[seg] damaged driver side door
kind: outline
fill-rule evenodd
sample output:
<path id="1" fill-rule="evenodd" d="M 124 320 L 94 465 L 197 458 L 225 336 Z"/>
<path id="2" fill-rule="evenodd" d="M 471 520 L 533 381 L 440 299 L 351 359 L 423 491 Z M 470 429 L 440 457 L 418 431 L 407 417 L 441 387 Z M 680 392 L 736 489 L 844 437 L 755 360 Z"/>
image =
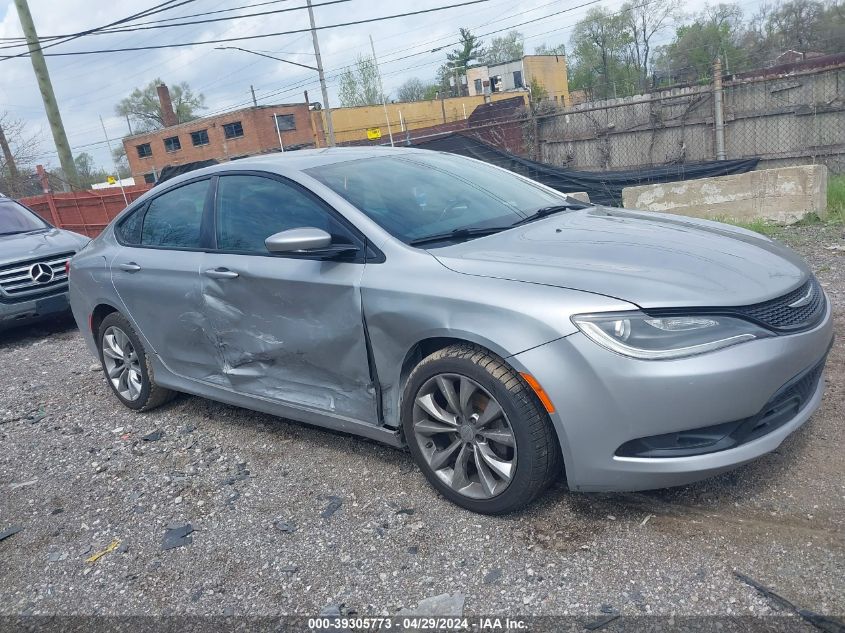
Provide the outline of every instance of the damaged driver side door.
<path id="1" fill-rule="evenodd" d="M 216 363 L 206 380 L 228 390 L 302 409 L 375 424 L 376 420 L 375 390 L 371 381 L 362 315 L 360 283 L 364 268 L 364 243 L 337 214 L 315 195 L 298 184 L 275 175 L 251 172 L 219 175 L 214 212 L 215 248 L 204 254 L 200 272 L 204 308 L 215 340 Z M 359 253 L 340 259 L 321 259 L 293 253 L 269 253 L 264 240 L 277 232 L 302 227 L 320 228 L 332 235 L 332 242 L 357 246 Z"/>

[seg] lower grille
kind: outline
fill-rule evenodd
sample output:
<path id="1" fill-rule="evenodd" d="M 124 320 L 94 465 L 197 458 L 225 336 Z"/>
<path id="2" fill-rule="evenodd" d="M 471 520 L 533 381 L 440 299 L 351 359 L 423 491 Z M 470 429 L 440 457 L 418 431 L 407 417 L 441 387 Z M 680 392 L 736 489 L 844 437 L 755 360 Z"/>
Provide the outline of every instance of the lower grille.
<path id="1" fill-rule="evenodd" d="M 75 254 L 71 252 L 56 254 L 15 263 L 0 268 L 0 299 L 15 301 L 29 299 L 61 290 L 67 285 L 66 263 Z"/>
<path id="2" fill-rule="evenodd" d="M 736 447 L 764 436 L 789 422 L 807 405 L 818 386 L 826 360 L 826 356 L 819 363 L 799 374 L 783 386 L 757 414 L 748 418 L 696 429 L 635 439 L 620 446 L 615 453 L 619 456 L 656 458 L 679 457 L 706 454 Z"/>

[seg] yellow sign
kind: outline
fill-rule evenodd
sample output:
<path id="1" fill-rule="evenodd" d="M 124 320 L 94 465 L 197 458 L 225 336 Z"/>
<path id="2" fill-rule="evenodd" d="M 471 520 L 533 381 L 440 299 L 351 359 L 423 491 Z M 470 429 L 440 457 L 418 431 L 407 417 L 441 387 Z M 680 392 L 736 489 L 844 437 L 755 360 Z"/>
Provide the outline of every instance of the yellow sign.
<path id="1" fill-rule="evenodd" d="M 113 176 L 108 176 L 107 181 L 109 185 L 113 185 L 117 182 L 115 177 Z"/>
<path id="2" fill-rule="evenodd" d="M 367 138 L 370 140 L 375 140 L 380 139 L 382 135 L 380 128 L 367 128 Z"/>

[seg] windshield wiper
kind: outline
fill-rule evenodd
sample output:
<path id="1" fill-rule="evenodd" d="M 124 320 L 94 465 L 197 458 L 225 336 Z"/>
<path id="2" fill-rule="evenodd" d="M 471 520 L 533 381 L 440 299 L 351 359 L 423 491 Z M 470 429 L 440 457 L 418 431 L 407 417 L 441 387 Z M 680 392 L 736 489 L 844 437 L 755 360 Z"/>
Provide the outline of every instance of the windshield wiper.
<path id="1" fill-rule="evenodd" d="M 416 246 L 443 241 L 456 240 L 485 236 L 500 232 L 512 228 L 508 226 L 501 226 L 497 227 L 472 227 L 456 229 L 450 232 L 430 235 L 409 241 L 409 245 Z"/>
<path id="2" fill-rule="evenodd" d="M 532 214 L 513 223 L 512 226 L 519 226 L 548 216 L 557 213 L 570 210 L 574 210 L 588 208 L 588 205 L 576 203 L 568 203 L 564 204 L 556 205 L 540 208 Z"/>
<path id="3" fill-rule="evenodd" d="M 20 234 L 27 233 L 31 232 L 31 230 L 15 230 L 17 231 L 2 232 L 1 231 L 0 236 L 7 236 Z"/>

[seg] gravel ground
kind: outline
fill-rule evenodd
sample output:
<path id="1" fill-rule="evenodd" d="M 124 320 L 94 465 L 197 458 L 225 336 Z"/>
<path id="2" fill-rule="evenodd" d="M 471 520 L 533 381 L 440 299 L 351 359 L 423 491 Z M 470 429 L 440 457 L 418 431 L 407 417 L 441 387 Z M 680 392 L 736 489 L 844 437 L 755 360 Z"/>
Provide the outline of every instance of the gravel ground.
<path id="1" fill-rule="evenodd" d="M 625 614 L 778 614 L 778 606 L 735 578 L 734 570 L 747 574 L 802 607 L 827 615 L 845 615 L 845 478 L 843 371 L 845 364 L 845 253 L 825 247 L 845 244 L 841 227 L 794 227 L 778 235 L 808 258 L 834 303 L 838 339 L 828 362 L 827 391 L 821 410 L 774 453 L 726 475 L 691 486 L 638 494 L 572 494 L 562 483 L 526 511 L 503 519 L 472 515 L 435 495 L 407 454 L 374 443 L 185 395 L 148 415 L 124 409 L 110 393 L 74 326 L 66 320 L 0 334 L 0 532 L 13 524 L 24 529 L 0 542 L 0 614 L 316 614 L 328 605 L 344 604 L 363 615 L 394 614 L 440 593 L 464 593 L 466 614 L 595 614 L 612 609 Z M 165 529 L 187 523 L 193 527 L 191 542 L 163 551 Z M 114 543 L 118 544 L 94 563 L 85 560 Z"/>

